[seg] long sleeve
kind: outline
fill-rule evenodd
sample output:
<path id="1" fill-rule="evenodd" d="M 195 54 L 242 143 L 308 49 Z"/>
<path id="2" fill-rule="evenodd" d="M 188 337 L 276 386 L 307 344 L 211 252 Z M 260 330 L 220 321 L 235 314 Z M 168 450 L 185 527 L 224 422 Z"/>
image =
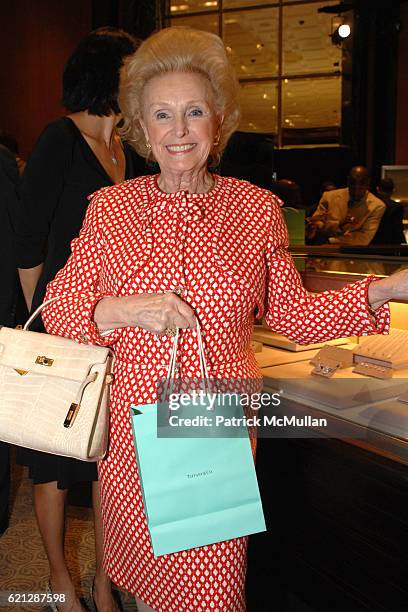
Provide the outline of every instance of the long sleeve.
<path id="1" fill-rule="evenodd" d="M 78 237 L 73 240 L 71 244 L 72 253 L 65 266 L 48 285 L 45 300 L 61 295 L 61 299 L 46 307 L 41 315 L 47 331 L 53 334 L 67 337 L 82 343 L 109 346 L 114 344 L 119 338 L 123 330 L 119 329 L 114 330 L 109 334 L 101 337 L 93 320 L 94 309 L 99 300 L 111 294 L 101 290 L 100 284 L 104 254 L 104 246 L 103 237 L 99 227 L 99 222 L 103 215 L 103 194 L 95 197 L 88 208 L 82 229 Z"/>
<path id="2" fill-rule="evenodd" d="M 361 227 L 355 231 L 351 231 L 349 235 L 339 236 L 337 240 L 340 244 L 365 246 L 370 244 L 374 237 L 380 225 L 380 223 L 385 211 L 385 206 L 378 205 L 374 210 L 367 215 Z"/>
<path id="3" fill-rule="evenodd" d="M 66 173 L 72 160 L 73 137 L 56 122 L 47 127 L 38 140 L 26 166 L 22 180 L 20 212 L 21 216 L 16 231 L 16 254 L 18 268 L 30 268 L 38 265 L 44 261 L 46 254 L 48 236 L 51 222 L 62 192 Z"/>
<path id="4" fill-rule="evenodd" d="M 324 214 L 327 214 L 328 210 L 328 203 L 325 197 L 325 193 L 323 193 L 321 198 L 312 216 L 313 217 L 318 217 Z"/>
<path id="5" fill-rule="evenodd" d="M 324 192 L 320 200 L 315 212 L 313 213 L 312 218 L 316 218 L 323 217 L 324 221 L 324 225 L 323 232 L 328 236 L 333 236 L 337 234 L 339 230 L 341 219 L 334 215 L 329 204 L 327 197 L 327 192 Z"/>
<path id="6" fill-rule="evenodd" d="M 20 178 L 15 155 L 10 152 L 6 147 L 0 145 L 0 175 L 1 193 L 2 229 L 5 235 L 9 232 L 9 239 L 15 230 L 16 224 L 18 220 L 20 189 Z"/>
<path id="7" fill-rule="evenodd" d="M 375 323 L 368 311 L 367 296 L 368 285 L 374 277 L 368 277 L 338 291 L 327 291 L 319 293 L 309 293 L 303 286 L 301 278 L 287 249 L 288 245 L 287 230 L 280 211 L 274 206 L 269 241 L 266 251 L 266 260 L 268 273 L 266 323 L 275 331 L 301 344 L 324 341 L 338 337 L 388 333 L 390 320 L 388 304 L 377 310 Z"/>

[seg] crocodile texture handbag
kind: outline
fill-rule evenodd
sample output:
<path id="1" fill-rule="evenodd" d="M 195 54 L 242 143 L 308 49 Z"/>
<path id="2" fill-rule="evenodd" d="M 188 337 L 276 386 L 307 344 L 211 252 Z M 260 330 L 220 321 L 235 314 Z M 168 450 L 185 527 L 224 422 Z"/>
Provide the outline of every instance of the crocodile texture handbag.
<path id="1" fill-rule="evenodd" d="M 0 328 L 0 440 L 27 448 L 86 461 L 97 461 L 105 455 L 108 443 L 109 403 L 109 386 L 113 378 L 112 374 L 113 356 L 109 348 L 84 345 L 63 337 L 29 331 L 29 326 L 45 307 L 61 297 L 57 297 L 43 303 L 31 316 L 21 330 L 4 327 Z"/>

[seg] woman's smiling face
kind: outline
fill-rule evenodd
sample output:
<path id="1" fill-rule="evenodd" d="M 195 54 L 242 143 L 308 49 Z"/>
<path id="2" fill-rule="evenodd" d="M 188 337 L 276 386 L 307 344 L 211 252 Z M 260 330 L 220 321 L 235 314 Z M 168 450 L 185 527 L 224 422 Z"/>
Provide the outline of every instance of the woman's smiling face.
<path id="1" fill-rule="evenodd" d="M 143 115 L 141 122 L 146 139 L 151 145 L 153 154 L 160 167 L 161 171 L 174 173 L 195 172 L 206 168 L 208 159 L 221 122 L 215 111 L 213 93 L 209 82 L 205 77 L 197 73 L 190 73 L 176 72 L 153 77 L 146 85 L 143 92 Z"/>

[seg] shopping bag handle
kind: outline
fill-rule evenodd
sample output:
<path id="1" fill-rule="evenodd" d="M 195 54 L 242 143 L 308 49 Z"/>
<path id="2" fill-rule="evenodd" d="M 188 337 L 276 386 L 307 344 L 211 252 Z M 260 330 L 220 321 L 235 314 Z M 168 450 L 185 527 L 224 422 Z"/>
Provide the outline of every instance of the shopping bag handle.
<path id="1" fill-rule="evenodd" d="M 207 364 L 205 356 L 202 338 L 200 326 L 198 319 L 196 317 L 196 329 L 198 344 L 198 349 L 200 364 L 200 371 L 202 379 L 207 381 L 209 380 L 209 376 Z M 179 328 L 176 328 L 176 333 L 174 337 L 170 356 L 170 360 L 168 368 L 167 378 L 167 383 L 174 378 L 176 365 L 178 344 L 179 338 Z"/>
<path id="2" fill-rule="evenodd" d="M 173 386 L 173 382 L 175 374 L 179 336 L 179 328 L 176 328 L 176 333 L 173 339 L 167 375 L 164 385 L 164 397 L 167 398 L 170 390 L 170 394 Z M 210 385 L 208 369 L 206 360 L 204 350 L 200 326 L 198 319 L 196 317 L 196 328 L 198 343 L 198 349 L 200 364 L 201 377 L 204 383 L 204 393 L 206 390 L 211 391 L 211 385 Z"/>

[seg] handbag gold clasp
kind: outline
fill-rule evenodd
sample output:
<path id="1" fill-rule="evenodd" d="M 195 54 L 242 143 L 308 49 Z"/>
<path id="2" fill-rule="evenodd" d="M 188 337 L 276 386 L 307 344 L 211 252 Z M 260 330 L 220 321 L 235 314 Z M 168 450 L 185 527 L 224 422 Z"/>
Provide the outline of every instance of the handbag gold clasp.
<path id="1" fill-rule="evenodd" d="M 72 427 L 73 424 L 78 413 L 80 406 L 80 404 L 72 403 L 65 418 L 63 426 L 66 428 Z"/>
<path id="2" fill-rule="evenodd" d="M 112 384 L 114 379 L 114 375 L 111 373 L 105 375 L 105 384 L 108 385 Z"/>
<path id="3" fill-rule="evenodd" d="M 54 360 L 45 356 L 37 356 L 35 363 L 41 365 L 47 366 L 49 367 L 53 365 Z"/>

